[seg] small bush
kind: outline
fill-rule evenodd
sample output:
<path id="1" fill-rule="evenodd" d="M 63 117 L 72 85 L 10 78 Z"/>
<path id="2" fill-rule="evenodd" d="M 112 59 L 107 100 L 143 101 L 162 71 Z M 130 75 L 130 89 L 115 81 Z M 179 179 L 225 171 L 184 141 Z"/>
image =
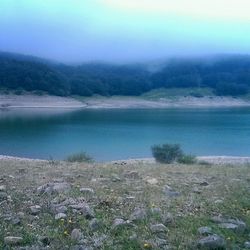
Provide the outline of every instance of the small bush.
<path id="1" fill-rule="evenodd" d="M 162 145 L 156 145 L 152 146 L 152 153 L 156 161 L 162 163 L 166 163 L 168 164 L 173 162 L 179 159 L 184 156 L 182 149 L 181 151 L 180 145 L 176 144 L 164 144 Z"/>
<path id="2" fill-rule="evenodd" d="M 79 152 L 81 153 L 76 153 L 71 155 L 66 158 L 66 161 L 71 162 L 89 162 L 87 163 L 93 162 L 93 158 L 86 153 L 84 152 Z"/>
<path id="3" fill-rule="evenodd" d="M 196 163 L 196 157 L 192 155 L 188 155 L 184 154 L 183 156 L 178 159 L 178 162 L 184 164 L 192 164 Z"/>

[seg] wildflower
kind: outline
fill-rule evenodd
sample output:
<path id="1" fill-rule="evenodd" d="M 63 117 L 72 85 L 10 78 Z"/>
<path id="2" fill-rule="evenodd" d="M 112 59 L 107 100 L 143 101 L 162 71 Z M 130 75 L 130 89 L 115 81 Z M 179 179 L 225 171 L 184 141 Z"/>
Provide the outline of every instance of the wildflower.
<path id="1" fill-rule="evenodd" d="M 65 236 L 68 236 L 69 234 L 67 230 L 65 230 L 64 233 Z"/>
<path id="2" fill-rule="evenodd" d="M 144 248 L 149 249 L 151 248 L 151 244 L 149 243 L 144 243 Z"/>

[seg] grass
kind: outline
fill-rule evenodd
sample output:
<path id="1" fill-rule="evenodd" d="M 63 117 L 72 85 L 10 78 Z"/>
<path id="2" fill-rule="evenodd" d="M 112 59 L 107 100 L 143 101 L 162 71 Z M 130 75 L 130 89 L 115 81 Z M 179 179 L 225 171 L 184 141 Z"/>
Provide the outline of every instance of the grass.
<path id="1" fill-rule="evenodd" d="M 143 94 L 142 97 L 149 100 L 156 100 L 162 98 L 174 98 L 184 96 L 192 96 L 196 97 L 209 96 L 214 96 L 213 90 L 210 88 L 168 88 L 170 89 L 165 88 L 161 88 L 159 89 L 155 89 Z"/>
<path id="2" fill-rule="evenodd" d="M 172 164 L 128 163 L 124 166 L 110 163 L 103 164 L 91 163 L 52 162 L 46 161 L 41 162 L 4 160 L 0 161 L 1 184 L 6 186 L 6 191 L 13 201 L 1 203 L 0 208 L 0 213 L 3 217 L 9 214 L 15 215 L 22 211 L 24 214 L 20 225 L 14 225 L 7 220 L 1 218 L 0 231 L 0 249 L 4 248 L 3 240 L 6 235 L 23 236 L 25 246 L 36 245 L 42 235 L 49 238 L 51 249 L 68 249 L 76 244 L 70 237 L 71 231 L 75 228 L 80 228 L 88 242 L 104 234 L 108 236 L 99 249 L 137 249 L 148 249 L 156 240 L 156 236 L 150 232 L 150 224 L 161 223 L 161 218 L 151 213 L 151 209 L 155 207 L 161 208 L 162 212 L 170 212 L 173 216 L 173 222 L 169 224 L 166 237 L 170 245 L 175 249 L 196 249 L 196 243 L 199 238 L 197 230 L 200 226 L 210 226 L 215 233 L 223 236 L 226 240 L 228 249 L 232 249 L 237 246 L 241 249 L 245 241 L 249 240 L 250 212 L 250 166 L 246 165 L 236 166 L 226 165 L 221 166 L 190 164 L 192 165 Z M 54 214 L 50 212 L 49 205 L 53 199 L 63 200 L 68 197 L 78 199 L 84 195 L 80 191 L 80 187 L 89 187 L 94 189 L 95 197 L 86 196 L 85 199 L 95 212 L 96 218 L 102 222 L 102 226 L 95 232 L 91 231 L 88 225 L 89 221 L 82 216 L 74 213 L 71 209 L 68 210 L 66 220 L 54 221 Z M 239 234 L 232 231 L 219 228 L 217 224 L 211 222 L 211 217 L 219 214 L 243 220 L 248 226 L 247 232 Z M 69 193 L 49 196 L 45 195 L 39 196 L 36 192 L 36 188 L 42 184 L 55 181 L 60 178 L 69 183 L 72 187 Z M 115 231 L 111 229 L 114 218 L 128 219 L 136 207 L 143 207 L 149 212 L 146 219 L 137 223 L 135 227 L 125 227 Z M 166 197 L 162 190 L 165 185 L 169 185 L 175 190 L 182 194 L 175 198 Z M 30 205 L 40 205 L 43 209 L 36 220 L 28 214 Z M 124 177 L 128 171 L 136 171 L 140 174 L 138 179 L 129 179 Z M 145 180 L 149 178 L 156 178 L 158 182 L 156 185 L 150 185 Z M 115 182 L 111 181 L 111 177 L 115 173 L 122 180 Z M 203 187 L 198 184 L 206 180 L 210 185 Z M 200 188 L 201 194 L 192 192 L 194 187 Z M 133 234 L 138 235 L 132 240 L 128 239 Z M 127 200 L 130 195 L 135 199 Z"/>
<path id="3" fill-rule="evenodd" d="M 79 162 L 77 163 L 86 162 L 93 162 L 93 158 L 91 156 L 84 152 L 79 152 L 81 153 L 75 153 L 71 155 L 69 155 L 66 159 L 66 161 L 71 162 Z"/>

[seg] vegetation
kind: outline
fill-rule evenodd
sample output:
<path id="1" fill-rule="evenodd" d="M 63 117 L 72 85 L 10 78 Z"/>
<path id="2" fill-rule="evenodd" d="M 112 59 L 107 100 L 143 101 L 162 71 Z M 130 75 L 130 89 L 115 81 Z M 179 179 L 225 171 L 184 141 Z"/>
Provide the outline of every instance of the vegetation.
<path id="1" fill-rule="evenodd" d="M 93 162 L 93 158 L 86 153 L 84 152 L 79 152 L 81 153 L 76 153 L 68 156 L 66 159 L 66 161 L 71 162 L 89 162 L 89 163 Z"/>
<path id="2" fill-rule="evenodd" d="M 95 94 L 106 96 L 115 95 L 140 95 L 152 90 L 162 88 L 173 92 L 193 87 L 194 91 L 186 91 L 189 96 L 200 97 L 209 94 L 238 96 L 249 93 L 250 81 L 250 56 L 229 56 L 201 59 L 169 60 L 161 64 L 152 71 L 150 64 L 115 65 L 107 64 L 84 64 L 76 66 L 60 64 L 36 58 L 6 53 L 0 53 L 0 92 L 7 93 L 14 90 L 16 94 L 21 94 L 25 91 L 37 91 L 38 94 L 47 93 L 54 95 L 66 96 L 70 95 L 91 96 Z"/>
<path id="3" fill-rule="evenodd" d="M 162 163 L 166 163 L 168 164 L 178 160 L 183 157 L 184 154 L 180 147 L 180 145 L 176 144 L 165 144 L 161 145 L 156 145 L 152 146 L 152 153 L 156 161 Z"/>
<path id="4" fill-rule="evenodd" d="M 1 202 L 0 211 L 2 219 L 0 225 L 0 249 L 41 249 L 45 248 L 56 249 L 79 249 L 81 245 L 87 249 L 117 250 L 122 249 L 131 250 L 154 249 L 170 249 L 193 250 L 197 249 L 197 242 L 205 236 L 199 235 L 198 228 L 206 226 L 211 227 L 212 232 L 224 238 L 226 245 L 225 249 L 244 249 L 245 242 L 249 240 L 250 216 L 250 200 L 249 185 L 250 173 L 248 165 L 219 165 L 221 166 L 188 165 L 184 168 L 178 164 L 172 164 L 167 167 L 163 164 L 151 163 L 127 163 L 125 167 L 118 162 L 114 163 L 97 164 L 59 162 L 55 165 L 48 161 L 0 160 L 1 182 Z M 244 230 L 225 229 L 219 224 L 212 221 L 213 215 L 241 220 L 247 225 Z M 147 217 L 114 228 L 114 220 L 120 218 L 126 221 L 130 219 L 136 208 L 145 209 Z M 96 227 L 91 227 L 92 220 L 85 218 L 84 214 L 78 212 L 72 207 L 78 207 L 87 203 L 94 212 L 94 216 L 101 223 Z M 60 181 L 68 189 L 58 189 L 58 192 L 38 192 L 38 187 L 48 183 L 59 185 Z M 20 246 L 6 246 L 3 239 L 7 236 L 23 237 Z M 162 222 L 167 227 L 166 232 L 153 233 L 151 226 Z M 64 210 L 67 217 L 57 220 L 55 208 Z M 77 239 L 71 235 L 74 229 L 79 229 L 83 235 L 83 239 Z M 90 188 L 94 192 L 82 193 L 81 188 Z M 37 211 L 31 211 L 30 207 L 36 205 L 41 207 Z M 166 188 L 170 189 L 170 194 L 166 192 Z M 176 195 L 171 197 L 171 192 Z"/>
<path id="5" fill-rule="evenodd" d="M 169 164 L 177 161 L 178 162 L 184 164 L 194 164 L 196 161 L 196 157 L 193 155 L 184 154 L 179 144 L 164 144 L 162 145 L 155 145 L 151 148 L 153 156 L 157 162 Z"/>

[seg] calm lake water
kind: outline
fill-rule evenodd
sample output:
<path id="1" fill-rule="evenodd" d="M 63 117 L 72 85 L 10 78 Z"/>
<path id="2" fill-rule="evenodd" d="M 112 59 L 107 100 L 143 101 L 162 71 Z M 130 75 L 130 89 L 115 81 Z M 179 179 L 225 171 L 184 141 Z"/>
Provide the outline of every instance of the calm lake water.
<path id="1" fill-rule="evenodd" d="M 69 154 L 81 151 L 86 151 L 97 160 L 110 160 L 131 158 L 138 157 L 151 157 L 150 147 L 154 144 L 165 143 L 179 143 L 187 153 L 192 153 L 198 155 L 225 155 L 246 156 L 250 155 L 250 108 L 237 108 L 223 109 L 219 109 L 167 109 L 157 110 L 153 109 L 125 110 L 79 110 L 75 111 L 65 110 L 43 110 L 33 109 L 22 110 L 0 111 L 0 154 L 25 157 L 63 159 Z"/>

